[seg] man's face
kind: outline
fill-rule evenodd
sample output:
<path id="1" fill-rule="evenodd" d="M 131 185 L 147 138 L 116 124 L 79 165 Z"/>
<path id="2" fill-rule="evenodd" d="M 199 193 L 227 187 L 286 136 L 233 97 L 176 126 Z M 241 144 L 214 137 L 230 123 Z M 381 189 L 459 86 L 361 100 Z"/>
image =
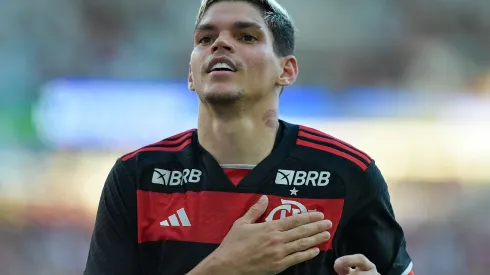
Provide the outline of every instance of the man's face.
<path id="1" fill-rule="evenodd" d="M 189 88 L 196 91 L 202 101 L 212 103 L 230 103 L 242 98 L 253 99 L 257 100 L 266 96 L 272 96 L 277 85 L 281 85 L 280 77 L 283 73 L 284 61 L 274 53 L 272 36 L 265 23 L 259 10 L 252 5 L 245 2 L 232 2 L 224 1 L 214 4 L 209 8 L 196 28 L 194 35 L 194 49 L 191 56 L 189 79 Z"/>

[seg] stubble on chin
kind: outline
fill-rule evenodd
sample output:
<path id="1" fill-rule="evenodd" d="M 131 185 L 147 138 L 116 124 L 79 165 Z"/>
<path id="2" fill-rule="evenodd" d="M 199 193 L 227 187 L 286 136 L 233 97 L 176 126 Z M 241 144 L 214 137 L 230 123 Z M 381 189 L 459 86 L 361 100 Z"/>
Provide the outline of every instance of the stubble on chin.
<path id="1" fill-rule="evenodd" d="M 203 100 L 204 98 L 205 103 L 212 105 L 221 106 L 223 106 L 233 104 L 241 100 L 245 96 L 245 92 L 243 89 L 239 89 L 234 91 L 228 92 L 211 93 L 205 94 Z"/>

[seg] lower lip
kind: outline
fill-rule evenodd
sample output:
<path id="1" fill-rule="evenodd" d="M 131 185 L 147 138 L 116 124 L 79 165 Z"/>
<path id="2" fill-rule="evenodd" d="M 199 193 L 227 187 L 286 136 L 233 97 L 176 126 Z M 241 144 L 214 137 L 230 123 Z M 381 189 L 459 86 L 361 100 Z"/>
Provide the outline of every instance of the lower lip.
<path id="1" fill-rule="evenodd" d="M 217 76 L 218 76 L 230 75 L 236 72 L 228 71 L 222 70 L 224 71 L 214 71 L 210 72 L 210 75 Z"/>

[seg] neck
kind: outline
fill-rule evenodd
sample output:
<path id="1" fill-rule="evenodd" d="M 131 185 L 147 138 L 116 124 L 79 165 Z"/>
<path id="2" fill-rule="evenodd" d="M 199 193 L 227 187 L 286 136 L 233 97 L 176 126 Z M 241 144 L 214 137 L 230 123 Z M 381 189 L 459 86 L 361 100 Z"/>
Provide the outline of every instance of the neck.
<path id="1" fill-rule="evenodd" d="M 278 128 L 278 100 L 274 97 L 262 102 L 255 106 L 244 108 L 235 108 L 235 106 L 219 110 L 208 104 L 200 103 L 199 109 L 198 126 L 198 131 L 199 143 L 216 159 L 219 164 L 257 164 L 270 154 L 273 148 Z"/>

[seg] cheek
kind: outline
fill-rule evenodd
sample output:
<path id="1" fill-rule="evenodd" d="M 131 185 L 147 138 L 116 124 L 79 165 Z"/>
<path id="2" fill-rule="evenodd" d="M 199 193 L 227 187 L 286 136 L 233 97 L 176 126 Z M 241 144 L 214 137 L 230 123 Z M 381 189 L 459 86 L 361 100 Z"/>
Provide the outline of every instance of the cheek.
<path id="1" fill-rule="evenodd" d="M 267 70 L 267 62 L 262 57 L 258 56 L 254 56 L 253 58 L 249 58 L 247 63 L 249 71 L 255 76 L 260 76 L 261 78 L 265 72 L 266 74 Z"/>
<path id="2" fill-rule="evenodd" d="M 193 78 L 199 78 L 201 73 L 202 67 L 205 60 L 205 55 L 203 55 L 197 48 L 195 49 L 194 49 L 191 55 L 190 65 L 191 67 L 191 71 Z"/>
<path id="3" fill-rule="evenodd" d="M 277 71 L 272 60 L 266 56 L 260 56 L 262 57 L 258 57 L 250 60 L 250 68 L 254 78 L 256 79 L 260 79 L 267 82 L 269 81 L 273 81 L 276 77 Z"/>

